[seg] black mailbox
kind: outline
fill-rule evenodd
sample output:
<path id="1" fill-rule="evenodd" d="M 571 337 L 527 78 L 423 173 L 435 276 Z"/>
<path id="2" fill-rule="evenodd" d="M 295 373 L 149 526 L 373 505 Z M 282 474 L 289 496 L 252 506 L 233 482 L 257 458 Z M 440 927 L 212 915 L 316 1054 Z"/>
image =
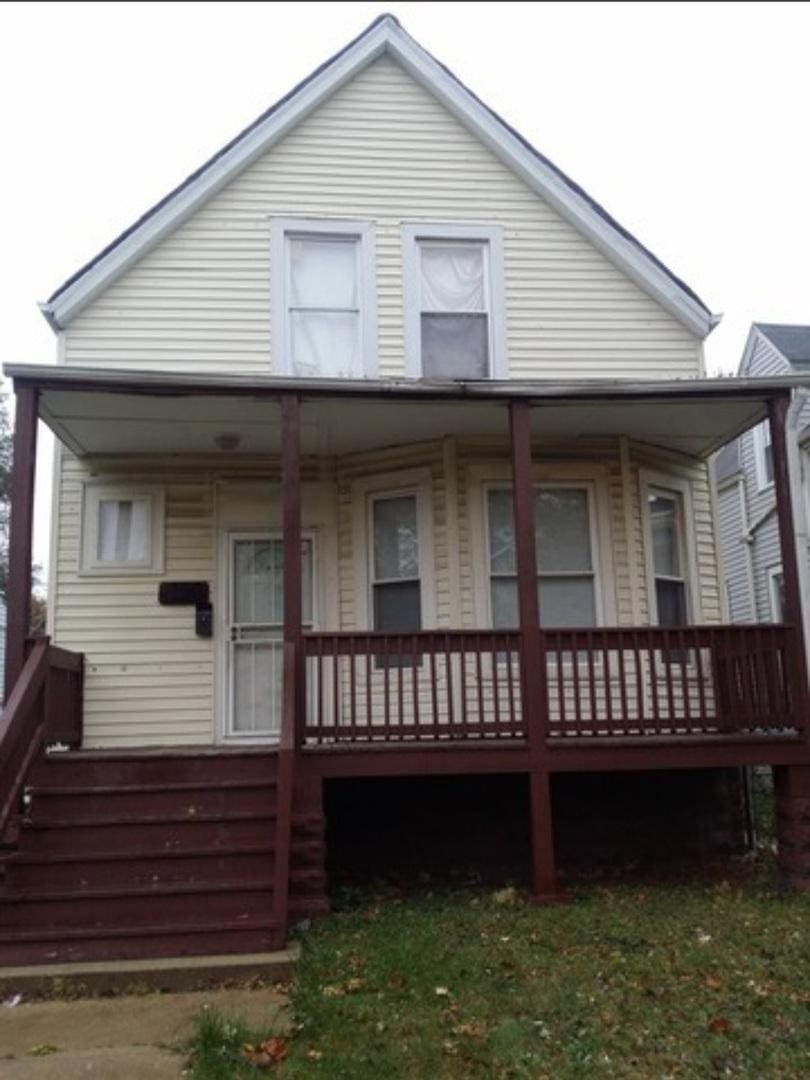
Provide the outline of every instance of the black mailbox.
<path id="1" fill-rule="evenodd" d="M 159 585 L 159 603 L 164 606 L 195 606 L 195 633 L 201 637 L 213 637 L 213 611 L 210 599 L 210 591 L 208 582 L 164 582 Z"/>

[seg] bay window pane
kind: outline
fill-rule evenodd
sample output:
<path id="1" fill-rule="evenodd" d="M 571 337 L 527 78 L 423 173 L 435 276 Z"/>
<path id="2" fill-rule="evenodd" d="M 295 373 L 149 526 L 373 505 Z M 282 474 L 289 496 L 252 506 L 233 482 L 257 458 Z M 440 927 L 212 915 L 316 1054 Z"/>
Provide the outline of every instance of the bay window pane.
<path id="1" fill-rule="evenodd" d="M 401 496 L 374 500 L 373 505 L 373 541 L 374 579 L 419 578 L 417 515 L 416 496 Z"/>
<path id="2" fill-rule="evenodd" d="M 592 569 L 592 561 L 588 495 L 585 489 L 555 488 L 538 489 L 535 493 L 535 523 L 538 570 L 550 572 L 569 571 L 588 571 Z"/>
<path id="3" fill-rule="evenodd" d="M 421 264 L 421 307 L 422 311 L 447 312 L 481 312 L 485 310 L 484 249 L 480 243 L 422 242 L 420 246 Z"/>
<path id="4" fill-rule="evenodd" d="M 681 577 L 681 565 L 678 530 L 679 526 L 677 501 L 674 497 L 657 494 L 649 494 L 648 501 L 653 553 L 653 562 L 655 573 L 672 577 Z"/>
<path id="5" fill-rule="evenodd" d="M 290 306 L 294 308 L 321 308 L 354 309 L 358 308 L 357 253 L 358 240 L 351 238 L 337 237 L 333 238 L 322 237 L 295 237 L 289 239 L 290 289 Z"/>
<path id="6" fill-rule="evenodd" d="M 489 330 L 487 314 L 447 314 L 423 313 L 421 317 L 421 349 L 423 374 L 425 378 L 470 379 L 486 379 L 489 373 Z"/>
<path id="7" fill-rule="evenodd" d="M 519 617 L 517 583 L 515 578 L 491 578 L 491 602 L 493 627 L 497 629 L 510 629 L 519 627 Z"/>
<path id="8" fill-rule="evenodd" d="M 290 312 L 290 339 L 292 370 L 296 376 L 309 377 L 362 377 L 362 370 L 360 343 L 360 318 L 358 312 L 327 312 L 302 310 Z"/>
<path id="9" fill-rule="evenodd" d="M 679 626 L 686 625 L 687 621 L 686 591 L 684 581 L 659 579 L 655 582 L 658 619 L 658 624 L 662 626 Z"/>
<path id="10" fill-rule="evenodd" d="M 558 627 L 592 627 L 596 625 L 596 612 L 594 592 L 594 582 L 592 577 L 548 577 L 540 579 L 538 587 L 541 624 L 545 626 Z"/>
<path id="11" fill-rule="evenodd" d="M 374 616 L 374 628 L 379 631 L 398 632 L 417 631 L 421 629 L 421 592 L 420 581 L 390 582 L 373 586 Z"/>
<path id="12" fill-rule="evenodd" d="M 509 490 L 498 489 L 488 491 L 488 513 L 490 569 L 494 573 L 514 573 L 516 568 L 515 541 L 512 496 Z"/>

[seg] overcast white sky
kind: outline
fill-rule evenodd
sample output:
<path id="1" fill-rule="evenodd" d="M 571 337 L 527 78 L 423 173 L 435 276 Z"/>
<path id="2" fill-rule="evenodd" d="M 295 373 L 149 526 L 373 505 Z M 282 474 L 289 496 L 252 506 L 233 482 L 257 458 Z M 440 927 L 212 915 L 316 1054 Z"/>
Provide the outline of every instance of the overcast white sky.
<path id="1" fill-rule="evenodd" d="M 810 322 L 808 281 L 810 161 L 807 43 L 810 39 L 810 5 L 803 3 L 542 3 L 399 3 L 389 7 L 413 36 L 631 230 L 725 318 L 706 343 L 709 371 L 734 371 L 751 321 Z M 263 110 L 385 10 L 379 3 L 4 3 L 0 8 L 0 116 L 2 124 L 0 291 L 2 306 L 1 362 L 53 362 L 56 342 L 35 304 Z M 35 547 L 41 563 L 47 553 L 49 442 L 44 440 Z"/>

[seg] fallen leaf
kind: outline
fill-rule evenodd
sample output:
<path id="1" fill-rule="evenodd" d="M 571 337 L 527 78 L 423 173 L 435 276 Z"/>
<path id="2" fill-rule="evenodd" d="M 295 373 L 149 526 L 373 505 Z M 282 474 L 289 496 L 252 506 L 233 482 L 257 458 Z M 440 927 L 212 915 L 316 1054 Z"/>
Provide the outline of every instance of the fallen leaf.
<path id="1" fill-rule="evenodd" d="M 724 983 L 719 977 L 709 974 L 704 977 L 703 984 L 706 988 L 713 989 L 720 989 Z"/>
<path id="2" fill-rule="evenodd" d="M 260 1068 L 265 1068 L 279 1063 L 286 1059 L 288 1050 L 285 1040 L 278 1037 L 273 1037 L 256 1046 L 251 1044 L 245 1044 L 242 1049 L 243 1054 L 249 1063 Z"/>
<path id="3" fill-rule="evenodd" d="M 58 1048 L 54 1045 L 50 1044 L 39 1044 L 29 1049 L 29 1054 L 33 1056 L 46 1056 L 57 1052 Z"/>
<path id="4" fill-rule="evenodd" d="M 323 1052 L 315 1049 L 311 1049 L 306 1052 L 306 1056 L 309 1060 L 318 1061 L 322 1060 L 323 1056 Z"/>
<path id="5" fill-rule="evenodd" d="M 506 906 L 512 906 L 516 903 L 517 897 L 517 893 L 514 887 L 508 887 L 503 889 L 495 891 L 492 895 L 493 902 L 499 905 Z"/>
<path id="6" fill-rule="evenodd" d="M 438 996 L 449 996 L 450 991 L 447 987 L 441 986 L 435 987 L 435 994 Z"/>
<path id="7" fill-rule="evenodd" d="M 346 992 L 342 986 L 334 984 L 323 986 L 322 991 L 323 996 L 331 997 L 334 996 L 344 996 Z"/>
<path id="8" fill-rule="evenodd" d="M 455 1026 L 452 1030 L 453 1034 L 459 1036 L 463 1036 L 476 1039 L 484 1036 L 484 1030 L 482 1026 L 473 1022 L 467 1022 Z"/>
<path id="9" fill-rule="evenodd" d="M 405 979 L 404 975 L 397 973 L 390 977 L 387 983 L 388 988 L 393 990 L 402 988 L 405 984 Z"/>
<path id="10" fill-rule="evenodd" d="M 711 1032 L 718 1034 L 728 1034 L 731 1029 L 731 1022 L 725 1017 L 716 1017 L 709 1021 L 708 1028 Z"/>

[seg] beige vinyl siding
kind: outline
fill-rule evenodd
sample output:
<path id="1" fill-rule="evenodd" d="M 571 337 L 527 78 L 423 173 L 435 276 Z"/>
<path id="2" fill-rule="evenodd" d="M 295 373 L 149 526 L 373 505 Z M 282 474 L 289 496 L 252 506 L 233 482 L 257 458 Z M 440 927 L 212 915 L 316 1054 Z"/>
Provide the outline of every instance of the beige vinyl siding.
<path id="1" fill-rule="evenodd" d="M 213 740 L 214 652 L 212 641 L 195 637 L 193 608 L 159 606 L 157 601 L 158 583 L 163 580 L 215 580 L 212 484 L 186 475 L 176 466 L 167 478 L 164 462 L 106 464 L 102 475 L 111 482 L 148 479 L 165 483 L 165 574 L 108 578 L 79 575 L 82 482 L 91 475 L 75 458 L 63 451 L 61 494 L 58 518 L 56 577 L 52 590 L 54 639 L 62 646 L 86 653 L 84 737 L 87 747 L 202 744 Z"/>
<path id="2" fill-rule="evenodd" d="M 499 225 L 503 228 L 509 374 L 514 377 L 635 376 L 641 378 L 695 376 L 701 369 L 700 342 L 563 220 L 391 59 L 382 57 L 360 73 L 121 277 L 72 321 L 64 337 L 67 363 L 134 368 L 268 373 L 280 365 L 271 355 L 271 277 L 279 268 L 270 266 L 270 219 L 279 216 L 328 217 L 372 222 L 376 233 L 379 373 L 390 377 L 404 373 L 402 258 L 401 224 L 427 222 Z"/>
<path id="3" fill-rule="evenodd" d="M 171 459 L 116 459 L 84 465 L 63 451 L 61 494 L 58 517 L 58 553 L 52 598 L 54 639 L 61 645 L 87 653 L 85 744 L 94 747 L 209 744 L 214 740 L 217 711 L 217 641 L 195 637 L 193 609 L 158 606 L 157 593 L 160 580 L 209 580 L 217 612 L 217 485 L 261 482 L 256 498 L 267 498 L 267 481 L 278 480 L 274 463 L 233 460 L 226 478 L 212 462 Z M 316 479 L 325 491 L 334 491 L 337 577 L 328 574 L 323 586 L 331 595 L 324 607 L 335 614 L 324 620 L 323 629 L 366 629 L 358 616 L 357 598 L 368 586 L 366 575 L 358 581 L 355 560 L 355 523 L 358 513 L 365 515 L 363 484 L 385 490 L 399 476 L 427 473 L 433 522 L 433 588 L 437 628 L 484 627 L 477 613 L 476 596 L 487 587 L 487 568 L 475 558 L 473 501 L 481 497 L 481 484 L 471 483 L 471 468 L 508 464 L 508 444 L 504 439 L 447 439 L 304 465 L 310 492 Z M 650 469 L 688 481 L 693 508 L 701 621 L 719 622 L 720 608 L 708 479 L 705 464 L 629 444 L 631 512 L 625 510 L 618 439 L 593 439 L 570 445 L 535 444 L 535 461 L 554 469 L 553 463 L 603 467 L 607 494 L 607 520 L 600 521 L 603 544 L 602 576 L 615 598 L 615 622 L 634 625 L 633 584 L 640 598 L 642 623 L 647 620 L 648 600 L 639 491 L 639 470 Z M 162 482 L 166 489 L 165 575 L 105 578 L 78 574 L 82 480 L 92 477 L 111 481 Z M 458 512 L 454 530 L 459 542 L 451 560 L 449 553 L 445 464 L 453 466 Z M 628 544 L 627 521 L 634 532 Z"/>

